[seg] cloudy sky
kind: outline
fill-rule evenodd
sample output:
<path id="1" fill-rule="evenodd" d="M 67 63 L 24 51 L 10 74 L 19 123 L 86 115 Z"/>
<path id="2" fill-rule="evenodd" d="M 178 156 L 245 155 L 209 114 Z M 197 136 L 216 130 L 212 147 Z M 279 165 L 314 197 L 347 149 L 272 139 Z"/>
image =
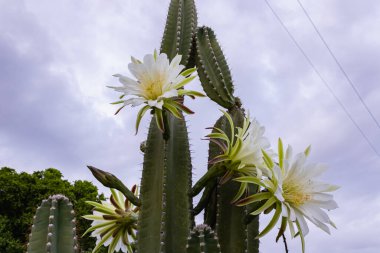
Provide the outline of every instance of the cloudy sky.
<path id="1" fill-rule="evenodd" d="M 85 165 L 90 164 L 109 171 L 124 179 L 128 185 L 139 181 L 142 159 L 138 146 L 147 136 L 148 117 L 143 120 L 140 133 L 135 136 L 133 128 L 137 109 L 126 108 L 117 116 L 113 115 L 116 108 L 108 103 L 115 100 L 116 94 L 104 86 L 118 84 L 111 74 L 119 73 L 128 74 L 127 67 L 131 55 L 140 58 L 159 46 L 163 30 L 169 1 L 137 0 L 90 1 L 48 0 L 31 1 L 15 0 L 0 0 L 0 166 L 7 166 L 27 172 L 53 167 L 60 169 L 68 180 L 86 179 L 94 181 Z M 311 161 L 327 163 L 330 169 L 322 178 L 342 187 L 335 195 L 340 208 L 330 213 L 338 228 L 330 236 L 314 227 L 307 237 L 307 252 L 362 253 L 374 253 L 380 251 L 380 158 L 365 140 L 295 46 L 263 0 L 245 1 L 205 0 L 198 3 L 199 24 L 211 26 L 216 32 L 232 70 L 237 95 L 241 98 L 245 106 L 266 128 L 267 137 L 274 143 L 279 136 L 299 151 L 312 144 Z M 375 117 L 380 121 L 380 35 L 380 2 L 376 0 L 333 0 L 307 1 L 303 3 Z M 380 130 L 375 124 L 319 39 L 296 0 L 272 1 L 273 7 L 297 40 L 376 149 L 380 152 Z M 198 99 L 187 103 L 197 114 L 188 117 L 193 154 L 194 180 L 204 173 L 207 161 L 207 142 L 200 140 L 207 132 L 204 127 L 212 126 L 219 116 L 218 107 L 208 99 Z M 274 233 L 262 240 L 261 252 L 283 252 L 283 245 L 274 243 Z M 300 252 L 300 242 L 294 239 L 290 244 L 290 252 Z M 202 90 L 198 81 L 190 85 L 193 89 Z"/>

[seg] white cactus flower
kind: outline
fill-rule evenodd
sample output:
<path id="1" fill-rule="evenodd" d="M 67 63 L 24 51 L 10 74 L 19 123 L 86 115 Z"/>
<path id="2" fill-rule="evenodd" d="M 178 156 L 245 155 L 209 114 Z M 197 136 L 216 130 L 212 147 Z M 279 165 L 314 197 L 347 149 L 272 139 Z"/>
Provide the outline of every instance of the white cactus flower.
<path id="1" fill-rule="evenodd" d="M 264 160 L 270 172 L 269 177 L 264 177 L 260 180 L 252 177 L 240 177 L 235 180 L 244 183 L 251 183 L 259 185 L 263 188 L 261 192 L 250 196 L 237 202 L 239 206 L 247 205 L 256 202 L 263 201 L 266 203 L 250 214 L 257 215 L 263 212 L 267 213 L 272 210 L 276 210 L 269 224 L 259 235 L 259 238 L 270 231 L 277 223 L 280 217 L 282 217 L 282 224 L 277 239 L 283 234 L 288 225 L 292 238 L 299 235 L 301 239 L 304 253 L 304 236 L 308 235 L 309 229 L 306 220 L 308 220 L 324 231 L 330 234 L 329 224 L 335 228 L 334 224 L 330 219 L 325 210 L 332 210 L 338 207 L 337 203 L 333 200 L 333 195 L 329 193 L 338 189 L 338 186 L 332 185 L 316 180 L 316 178 L 326 171 L 327 167 L 321 164 L 312 164 L 306 163 L 306 158 L 310 151 L 310 146 L 302 153 L 298 154 L 292 159 L 292 149 L 289 145 L 284 155 L 281 138 L 278 146 L 279 160 L 278 164 L 274 163 L 272 159 L 264 152 Z M 297 228 L 297 234 L 294 224 Z"/>
<path id="2" fill-rule="evenodd" d="M 274 153 L 270 149 L 270 144 L 268 140 L 264 135 L 266 129 L 255 119 L 251 120 L 249 116 L 245 117 L 242 127 L 235 127 L 235 126 L 231 117 L 228 113 L 223 111 L 224 114 L 230 125 L 230 132 L 234 134 L 229 135 L 220 129 L 218 128 L 213 128 L 214 132 L 206 136 L 223 150 L 222 154 L 215 157 L 209 162 L 213 164 L 223 162 L 229 172 L 237 172 L 243 175 L 255 175 L 261 178 L 262 169 L 266 170 L 262 150 L 266 150 L 270 154 Z"/>
<path id="3" fill-rule="evenodd" d="M 189 96 L 194 99 L 197 96 L 204 96 L 202 93 L 194 91 L 181 89 L 196 77 L 196 68 L 183 70 L 186 67 L 180 64 L 182 56 L 177 54 L 170 62 L 165 53 L 158 54 L 155 50 L 154 54 L 149 54 L 145 55 L 142 62 L 132 57 L 132 61 L 128 66 L 129 70 L 136 79 L 136 80 L 120 74 L 113 75 L 119 78 L 120 83 L 124 86 L 118 87 L 108 86 L 116 91 L 124 93 L 118 101 L 112 104 L 124 104 L 116 113 L 118 113 L 121 109 L 127 105 L 137 106 L 144 104 L 146 105 L 139 111 L 136 123 L 136 130 L 137 132 L 140 121 L 143 116 L 149 109 L 153 109 L 156 116 L 157 124 L 162 131 L 164 130 L 163 115 L 162 117 L 163 110 L 168 111 L 178 118 L 182 118 L 180 111 L 190 114 L 193 112 L 182 104 L 178 96 Z M 135 96 L 131 98 L 122 99 L 127 96 Z"/>
<path id="4" fill-rule="evenodd" d="M 91 236 L 97 238 L 96 245 L 92 252 L 97 252 L 102 245 L 108 247 L 108 253 L 118 252 L 120 251 L 128 253 L 134 253 L 133 244 L 136 239 L 137 221 L 139 208 L 134 206 L 119 190 L 111 189 L 110 203 L 103 201 L 100 203 L 89 201 L 85 202 L 95 207 L 94 208 L 93 215 L 85 215 L 84 218 L 93 221 L 90 228 L 86 231 L 84 235 L 92 231 Z M 131 191 L 136 195 L 138 195 L 136 186 L 134 186 Z"/>

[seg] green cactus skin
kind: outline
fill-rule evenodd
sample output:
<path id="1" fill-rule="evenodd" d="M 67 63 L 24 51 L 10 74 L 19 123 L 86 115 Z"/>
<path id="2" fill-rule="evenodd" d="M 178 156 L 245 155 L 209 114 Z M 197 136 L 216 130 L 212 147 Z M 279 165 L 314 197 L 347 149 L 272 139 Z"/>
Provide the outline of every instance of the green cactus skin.
<path id="1" fill-rule="evenodd" d="M 43 200 L 41 206 L 38 207 L 34 220 L 27 249 L 27 253 L 75 253 L 79 252 L 77 241 L 75 225 L 75 217 L 72 205 L 68 199 L 62 195 L 52 195 L 47 200 Z"/>
<path id="2" fill-rule="evenodd" d="M 190 211 L 192 207 L 192 200 L 189 196 L 189 192 L 192 184 L 191 179 L 192 176 L 191 171 L 191 157 L 187 129 L 185 120 L 175 118 L 173 115 L 168 116 L 171 133 L 171 138 L 166 142 L 165 151 L 165 185 L 164 191 L 165 195 L 164 222 L 165 224 L 163 232 L 164 240 L 164 252 L 169 253 L 176 253 L 185 252 L 186 248 L 185 247 L 189 233 L 189 230 L 193 221 L 190 220 Z"/>
<path id="3" fill-rule="evenodd" d="M 191 232 L 191 234 L 188 240 L 187 251 L 187 253 L 220 253 L 220 246 L 218 242 L 217 238 L 214 232 L 209 226 L 205 225 L 197 225 Z"/>
<path id="4" fill-rule="evenodd" d="M 210 194 L 209 198 L 208 196 L 209 201 L 205 209 L 204 214 L 204 223 L 209 225 L 212 229 L 215 229 L 216 224 L 217 202 L 217 187 L 214 187 Z M 210 161 L 213 157 L 215 157 L 221 154 L 222 152 L 220 148 L 214 143 L 210 141 L 209 144 L 209 152 L 208 156 Z M 227 129 L 227 118 L 223 116 L 217 120 L 217 121 L 214 126 L 220 129 Z M 212 183 L 208 183 L 210 184 L 217 185 L 217 179 L 214 179 Z M 206 189 L 203 193 L 203 195 L 207 194 L 207 193 Z M 210 165 L 209 164 L 208 169 L 212 166 Z M 202 198 L 206 197 L 202 196 Z"/>
<path id="5" fill-rule="evenodd" d="M 169 59 L 173 59 L 176 54 L 182 55 L 181 63 L 186 66 L 188 62 L 191 53 L 193 36 L 195 33 L 197 25 L 197 15 L 194 0 L 172 0 L 170 4 L 164 33 L 161 45 L 160 51 L 168 55 Z"/>
<path id="6" fill-rule="evenodd" d="M 228 66 L 220 46 L 212 29 L 207 27 L 199 27 L 196 33 L 196 45 L 197 47 L 196 64 L 198 70 L 198 74 L 204 90 L 210 99 L 214 101 L 224 108 L 229 109 L 235 105 L 235 99 L 233 95 L 234 89 L 231 74 Z"/>
<path id="7" fill-rule="evenodd" d="M 167 115 L 170 132 L 170 137 L 166 142 L 162 134 L 157 127 L 154 119 L 152 119 L 145 150 L 144 162 L 140 196 L 142 202 L 138 226 L 138 253 L 155 253 L 159 252 L 172 253 L 177 253 L 186 252 L 186 245 L 189 229 L 192 224 L 190 217 L 191 204 L 189 197 L 189 192 L 191 185 L 191 163 L 186 124 L 184 120 L 178 119 L 171 115 Z"/>
<path id="8" fill-rule="evenodd" d="M 161 245 L 161 224 L 163 207 L 164 169 L 164 142 L 161 131 L 157 127 L 155 119 L 152 118 L 146 143 L 141 183 L 140 194 L 141 206 L 138 223 L 137 248 L 139 253 L 156 253 L 160 251 Z"/>
<path id="9" fill-rule="evenodd" d="M 254 219 L 246 226 L 247 207 L 238 207 L 231 204 L 231 201 L 236 194 L 239 188 L 239 183 L 232 181 L 230 181 L 222 185 L 218 185 L 210 197 L 211 200 L 205 210 L 205 223 L 216 229 L 220 243 L 222 253 L 228 253 L 232 252 L 241 253 L 258 253 L 258 246 L 259 242 L 255 238 L 258 233 L 258 217 Z M 244 119 L 244 114 L 242 109 L 235 107 L 229 111 L 230 114 L 234 122 L 235 126 L 241 126 Z M 224 116 L 219 119 L 215 125 L 229 134 L 230 130 L 227 119 Z M 210 142 L 209 159 L 211 159 L 220 153 L 220 148 L 214 143 Z M 251 188 L 250 191 L 255 191 L 256 189 Z"/>

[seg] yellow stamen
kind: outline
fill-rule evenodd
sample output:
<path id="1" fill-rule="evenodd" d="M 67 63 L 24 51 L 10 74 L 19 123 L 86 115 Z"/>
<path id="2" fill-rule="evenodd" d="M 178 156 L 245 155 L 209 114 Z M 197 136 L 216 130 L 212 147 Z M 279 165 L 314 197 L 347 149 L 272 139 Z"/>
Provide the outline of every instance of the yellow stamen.
<path id="1" fill-rule="evenodd" d="M 155 100 L 160 96 L 163 94 L 162 89 L 163 84 L 161 80 L 153 80 L 155 81 L 150 81 L 143 84 L 141 85 L 145 88 L 143 88 L 146 99 L 151 100 Z"/>
<path id="2" fill-rule="evenodd" d="M 303 204 L 311 199 L 311 195 L 306 192 L 305 191 L 303 186 L 295 182 L 289 181 L 291 182 L 284 182 L 283 185 L 283 196 L 286 202 L 299 206 Z"/>

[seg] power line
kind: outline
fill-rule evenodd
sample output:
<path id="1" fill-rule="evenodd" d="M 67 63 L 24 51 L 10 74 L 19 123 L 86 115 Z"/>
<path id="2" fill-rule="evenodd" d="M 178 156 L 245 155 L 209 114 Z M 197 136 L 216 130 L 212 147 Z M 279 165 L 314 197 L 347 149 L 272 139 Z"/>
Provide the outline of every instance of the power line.
<path id="1" fill-rule="evenodd" d="M 300 45 L 295 38 L 291 33 L 279 16 L 268 1 L 269 0 L 264 0 L 266 4 L 284 29 L 287 33 L 296 46 L 305 58 L 314 71 L 331 94 L 341 107 L 347 116 L 355 126 L 361 134 L 363 138 L 364 138 L 375 153 L 380 157 L 380 153 L 379 153 L 361 128 L 358 124 L 353 118 L 349 112 L 341 101 L 337 96 L 328 83 L 323 77 L 311 60 Z"/>
<path id="2" fill-rule="evenodd" d="M 314 29 L 323 43 L 327 49 L 344 76 L 359 99 L 364 107 L 371 117 L 379 129 L 380 129 L 380 125 L 376 118 L 367 105 L 364 100 L 361 96 L 353 82 L 346 72 L 341 64 L 333 52 L 320 32 L 316 25 L 313 21 L 311 17 L 304 7 L 300 0 L 296 0 L 302 9 L 304 13 L 305 14 L 312 25 Z"/>

